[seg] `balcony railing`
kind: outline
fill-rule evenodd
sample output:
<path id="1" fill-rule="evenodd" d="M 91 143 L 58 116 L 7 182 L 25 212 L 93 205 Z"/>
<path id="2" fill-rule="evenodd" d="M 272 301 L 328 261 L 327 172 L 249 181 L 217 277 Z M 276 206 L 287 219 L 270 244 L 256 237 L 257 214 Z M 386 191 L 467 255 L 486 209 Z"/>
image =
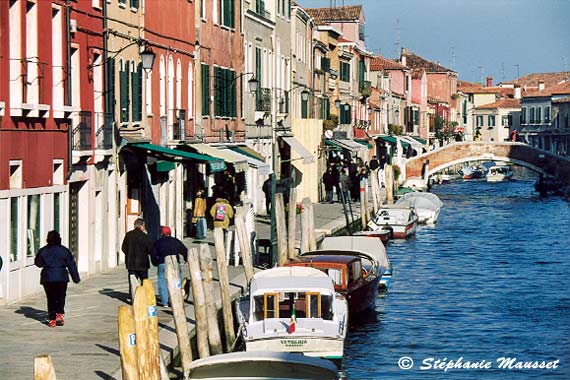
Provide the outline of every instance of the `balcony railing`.
<path id="1" fill-rule="evenodd" d="M 271 110 L 271 89 L 267 88 L 262 88 L 257 91 L 256 96 L 256 111 L 263 111 L 270 112 Z"/>
<path id="2" fill-rule="evenodd" d="M 172 126 L 173 134 L 173 140 L 183 141 L 185 140 L 186 118 L 186 110 L 176 110 L 175 115 L 176 117 Z"/>
<path id="3" fill-rule="evenodd" d="M 92 111 L 82 111 L 79 113 L 80 117 L 80 124 L 73 129 L 73 149 L 78 151 L 85 150 L 92 150 L 92 126 L 93 128 Z"/>
<path id="4" fill-rule="evenodd" d="M 96 149 L 100 149 L 107 150 L 113 148 L 113 128 L 114 120 L 113 113 L 96 112 L 95 115 L 96 137 Z"/>

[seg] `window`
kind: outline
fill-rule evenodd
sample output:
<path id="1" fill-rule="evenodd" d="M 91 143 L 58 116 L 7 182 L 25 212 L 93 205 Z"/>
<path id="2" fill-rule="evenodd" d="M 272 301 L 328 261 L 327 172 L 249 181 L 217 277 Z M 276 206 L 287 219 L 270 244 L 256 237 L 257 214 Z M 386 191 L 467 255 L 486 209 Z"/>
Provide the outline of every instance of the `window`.
<path id="1" fill-rule="evenodd" d="M 132 104 L 132 120 L 141 122 L 142 118 L 142 63 L 138 63 L 136 71 L 131 72 L 132 95 L 133 99 Z"/>
<path id="2" fill-rule="evenodd" d="M 52 184 L 55 185 L 62 185 L 64 184 L 64 180 L 63 159 L 55 159 L 57 160 L 53 160 L 53 167 Z"/>
<path id="3" fill-rule="evenodd" d="M 501 119 L 501 125 L 507 127 L 510 125 L 509 122 L 509 115 L 503 115 Z"/>
<path id="4" fill-rule="evenodd" d="M 214 102 L 215 100 L 214 109 L 214 115 L 218 117 L 237 117 L 237 112 L 236 79 L 235 71 L 216 67 L 214 67 Z"/>
<path id="5" fill-rule="evenodd" d="M 126 0 L 118 0 L 118 2 L 119 6 L 124 7 L 125 7 L 126 3 Z"/>
<path id="6" fill-rule="evenodd" d="M 535 120 L 537 124 L 541 124 L 542 122 L 542 107 L 537 107 L 536 110 L 536 120 Z"/>
<path id="7" fill-rule="evenodd" d="M 10 198 L 10 262 L 17 261 L 19 258 L 19 210 L 19 198 Z"/>
<path id="8" fill-rule="evenodd" d="M 483 117 L 482 115 L 478 115 L 477 117 L 476 115 L 476 126 L 483 126 Z"/>
<path id="9" fill-rule="evenodd" d="M 521 110 L 520 119 L 520 123 L 522 124 L 526 124 L 527 122 L 527 109 L 526 107 L 522 107 Z"/>
<path id="10" fill-rule="evenodd" d="M 210 96 L 209 91 L 210 79 L 209 66 L 205 64 L 202 64 L 202 116 L 209 116 L 210 102 Z"/>
<path id="11" fill-rule="evenodd" d="M 544 122 L 548 124 L 551 122 L 551 110 L 550 106 L 546 106 L 545 108 L 544 117 Z"/>
<path id="12" fill-rule="evenodd" d="M 235 9 L 234 0 L 220 0 L 220 20 L 221 18 L 220 24 L 226 26 L 230 28 L 235 28 Z"/>
<path id="13" fill-rule="evenodd" d="M 188 66 L 188 115 L 189 119 L 193 118 L 194 107 L 193 106 L 193 90 L 194 86 L 193 75 L 192 65 L 190 63 Z"/>
<path id="14" fill-rule="evenodd" d="M 530 107 L 530 112 L 529 119 L 531 120 L 529 120 L 531 124 L 534 124 L 535 122 L 535 107 Z"/>
<path id="15" fill-rule="evenodd" d="M 255 7 L 255 12 L 260 15 L 263 16 L 265 15 L 265 1 L 263 0 L 256 0 Z"/>
<path id="16" fill-rule="evenodd" d="M 332 281 L 335 286 L 342 286 L 343 282 L 342 277 L 342 271 L 339 269 L 337 269 L 330 268 L 326 270 L 326 272 L 328 276 Z"/>
<path id="17" fill-rule="evenodd" d="M 308 99 L 306 100 L 302 100 L 301 98 L 301 118 L 305 119 L 308 118 Z"/>
<path id="18" fill-rule="evenodd" d="M 340 62 L 340 80 L 344 82 L 350 82 L 350 64 L 347 62 Z"/>
<path id="19" fill-rule="evenodd" d="M 129 61 L 125 62 L 121 62 L 121 70 L 119 71 L 120 87 L 119 89 L 120 93 L 120 121 L 124 123 L 129 123 L 129 107 L 130 99 L 129 76 Z"/>
<path id="20" fill-rule="evenodd" d="M 9 164 L 10 186 L 11 189 L 17 189 L 22 188 L 23 181 L 22 180 L 22 161 L 17 160 L 19 161 L 10 161 Z"/>
<path id="21" fill-rule="evenodd" d="M 361 59 L 359 62 L 359 91 L 362 91 L 364 87 L 365 83 L 366 71 L 366 67 L 364 59 Z"/>
<path id="22" fill-rule="evenodd" d="M 342 124 L 351 124 L 352 121 L 351 116 L 351 106 L 348 104 L 343 104 L 345 105 L 341 105 L 340 112 L 340 119 L 339 123 Z"/>
<path id="23" fill-rule="evenodd" d="M 495 125 L 495 116 L 493 115 L 489 115 L 488 118 L 488 126 L 490 127 L 494 127 Z"/>
<path id="24" fill-rule="evenodd" d="M 62 228 L 61 221 L 61 193 L 54 193 L 53 196 L 53 229 L 59 231 L 61 231 L 61 226 Z"/>
<path id="25" fill-rule="evenodd" d="M 267 293 L 265 294 L 264 295 L 264 319 L 271 318 L 279 318 L 279 311 L 277 307 L 278 303 L 278 293 Z"/>
<path id="26" fill-rule="evenodd" d="M 206 9 L 205 2 L 204 0 L 200 0 L 201 18 L 201 19 L 205 20 L 206 18 Z"/>
<path id="27" fill-rule="evenodd" d="M 359 39 L 362 41 L 366 40 L 365 39 L 365 26 L 363 24 L 359 24 Z"/>
<path id="28" fill-rule="evenodd" d="M 322 57 L 321 56 L 321 61 L 320 68 L 325 72 L 330 72 L 330 58 Z"/>
<path id="29" fill-rule="evenodd" d="M 314 292 L 306 292 L 306 318 L 321 318 L 321 310 L 320 293 Z"/>
<path id="30" fill-rule="evenodd" d="M 40 227 L 41 214 L 40 195 L 38 194 L 28 196 L 28 210 L 27 217 L 28 215 L 27 240 L 27 257 L 31 257 L 35 256 L 39 249 L 40 245 L 41 234 Z"/>
<path id="31" fill-rule="evenodd" d="M 138 10 L 139 6 L 139 0 L 130 0 L 130 5 L 131 9 L 135 9 Z"/>

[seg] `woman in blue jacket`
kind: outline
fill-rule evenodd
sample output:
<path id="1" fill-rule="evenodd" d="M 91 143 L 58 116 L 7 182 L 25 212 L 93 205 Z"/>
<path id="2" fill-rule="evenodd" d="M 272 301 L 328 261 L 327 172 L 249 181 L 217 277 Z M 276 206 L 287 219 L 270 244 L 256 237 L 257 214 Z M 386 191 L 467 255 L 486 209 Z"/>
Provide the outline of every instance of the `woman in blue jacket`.
<path id="1" fill-rule="evenodd" d="M 40 282 L 43 286 L 46 294 L 48 311 L 49 327 L 63 326 L 64 322 L 64 312 L 66 293 L 70 274 L 74 283 L 80 283 L 80 277 L 72 254 L 66 246 L 61 245 L 61 238 L 58 232 L 54 230 L 47 233 L 47 245 L 41 248 L 35 258 L 35 265 L 42 268 Z"/>

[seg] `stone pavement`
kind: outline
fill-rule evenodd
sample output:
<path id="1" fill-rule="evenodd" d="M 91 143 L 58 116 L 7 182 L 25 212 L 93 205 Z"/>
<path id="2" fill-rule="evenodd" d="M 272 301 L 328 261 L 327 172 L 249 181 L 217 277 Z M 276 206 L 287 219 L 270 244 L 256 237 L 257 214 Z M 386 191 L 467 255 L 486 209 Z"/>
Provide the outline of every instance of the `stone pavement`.
<path id="1" fill-rule="evenodd" d="M 0 310 L 0 379 L 16 380 L 33 378 L 33 359 L 36 354 L 51 354 L 58 380 L 121 379 L 117 331 L 117 307 L 128 303 L 128 282 L 126 269 L 122 266 L 113 270 L 86 278 L 78 285 L 70 284 L 67 294 L 65 327 L 48 328 L 45 322 L 47 315 L 45 297 L 43 293 L 28 297 L 16 303 L 4 306 Z M 324 236 L 332 234 L 346 226 L 345 218 L 340 204 L 317 204 L 314 208 L 316 233 L 319 240 Z M 159 307 L 159 338 L 163 357 L 168 365 L 172 360 L 172 356 L 177 354 L 177 344 L 171 310 Z M 231 264 L 229 272 L 234 297 L 239 296 L 245 287 L 245 277 L 241 266 L 235 267 Z M 268 218 L 258 217 L 256 225 L 258 238 L 269 238 L 270 222 Z M 194 312 L 192 302 L 186 302 L 186 311 L 191 327 L 191 335 L 194 335 Z M 190 247 L 198 247 L 198 242 L 191 239 L 185 239 L 185 244 Z M 156 269 L 151 268 L 149 273 L 156 289 Z M 300 221 L 298 215 L 297 224 L 297 244 L 300 239 Z M 355 220 L 358 220 L 359 210 L 357 206 L 353 210 Z M 212 245 L 212 232 L 209 230 L 207 242 Z M 188 267 L 183 265 L 185 277 L 188 277 Z M 218 305 L 222 304 L 218 296 Z"/>

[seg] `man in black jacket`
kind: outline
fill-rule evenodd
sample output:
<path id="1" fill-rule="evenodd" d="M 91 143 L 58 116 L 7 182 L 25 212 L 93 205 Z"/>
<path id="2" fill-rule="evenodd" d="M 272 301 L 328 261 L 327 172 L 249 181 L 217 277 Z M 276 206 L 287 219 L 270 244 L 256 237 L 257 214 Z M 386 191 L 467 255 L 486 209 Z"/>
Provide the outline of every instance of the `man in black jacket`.
<path id="1" fill-rule="evenodd" d="M 145 223 L 143 219 L 139 218 L 134 221 L 134 229 L 130 231 L 126 234 L 122 244 L 122 250 L 125 255 L 125 262 L 129 277 L 129 288 L 131 296 L 131 300 L 134 300 L 134 290 L 131 281 L 131 275 L 133 275 L 141 282 L 148 277 L 148 270 L 150 266 L 149 259 L 153 244 L 151 240 L 147 235 L 145 228 Z"/>
<path id="2" fill-rule="evenodd" d="M 183 256 L 185 263 L 187 260 L 188 248 L 178 239 L 171 236 L 171 229 L 167 226 L 163 226 L 161 229 L 161 238 L 154 243 L 151 254 L 151 260 L 153 265 L 158 267 L 158 283 L 159 295 L 162 306 L 169 306 L 169 294 L 167 285 L 167 281 L 165 273 L 165 257 L 171 255 L 176 257 L 178 265 L 179 279 L 181 279 L 181 270 L 179 265 L 180 261 L 179 255 Z"/>

